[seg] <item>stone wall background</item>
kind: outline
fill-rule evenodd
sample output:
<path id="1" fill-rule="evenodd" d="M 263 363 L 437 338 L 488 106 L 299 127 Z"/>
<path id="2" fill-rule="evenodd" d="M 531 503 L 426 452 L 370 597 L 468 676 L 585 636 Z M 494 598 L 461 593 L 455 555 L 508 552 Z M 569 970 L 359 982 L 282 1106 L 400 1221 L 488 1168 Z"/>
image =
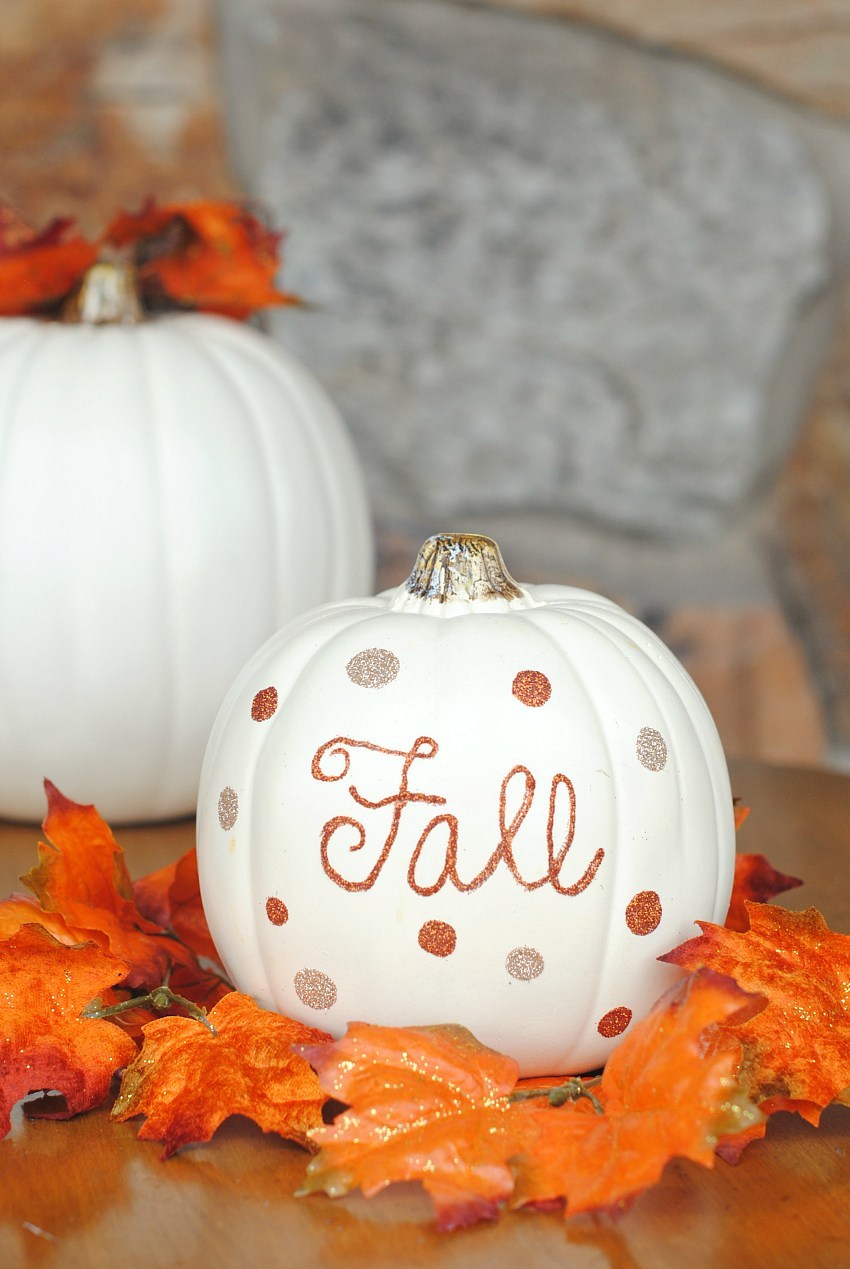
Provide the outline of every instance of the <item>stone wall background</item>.
<path id="1" fill-rule="evenodd" d="M 809 212 L 788 227 L 802 251 L 769 332 L 756 332 L 763 355 L 756 388 L 769 403 L 750 432 L 767 461 L 756 473 L 750 452 L 729 465 L 732 500 L 686 537 L 601 523 L 586 507 L 545 511 L 536 503 L 472 509 L 450 525 L 406 498 L 376 509 L 382 582 L 392 584 L 405 576 L 419 538 L 439 527 L 474 527 L 498 536 L 514 573 L 526 580 L 573 581 L 608 593 L 649 621 L 676 649 L 709 700 L 729 753 L 783 762 L 850 765 L 850 475 L 847 290 L 850 193 L 846 40 L 850 3 L 726 0 L 707 6 L 658 3 L 452 4 L 441 6 L 468 21 L 524 23 L 530 32 L 556 27 L 629 67 L 623 100 L 646 80 L 647 66 L 662 64 L 665 87 L 633 121 L 632 181 L 622 201 L 652 200 L 649 172 L 659 152 L 660 108 L 674 85 L 697 86 L 683 113 L 693 118 L 695 102 L 714 101 L 725 131 L 704 135 L 702 155 L 738 156 L 729 167 L 744 179 L 748 160 L 764 168 L 752 144 L 754 118 L 804 176 L 794 195 Z M 125 0 L 8 0 L 0 33 L 0 194 L 36 223 L 70 212 L 95 229 L 118 203 L 133 208 L 151 193 L 166 199 L 264 193 L 267 122 L 273 112 L 264 57 L 299 7 L 288 0 Z M 306 358 L 321 377 L 329 374 L 330 327 L 352 325 L 348 314 L 334 314 L 328 300 L 347 286 L 346 268 L 362 270 L 357 285 L 379 309 L 380 280 L 358 257 L 356 234 L 368 241 L 375 227 L 324 201 L 321 220 L 341 218 L 352 249 L 325 282 L 332 290 L 299 327 Z M 789 209 L 762 188 L 761 215 L 751 212 L 739 244 L 747 266 L 766 242 L 775 244 L 765 268 L 776 265 L 776 224 Z M 316 279 L 305 227 L 291 225 L 286 247 L 286 282 L 309 293 Z M 436 0 L 380 0 L 385 15 L 437 6 Z M 685 261 L 713 254 L 713 239 L 703 224 Z M 759 275 L 747 290 L 764 304 L 776 282 Z M 462 296 L 468 322 L 489 303 L 485 296 Z M 720 293 L 741 283 L 729 262 L 717 275 Z M 588 276 L 597 291 L 605 271 L 598 261 Z M 239 70 L 249 34 L 256 51 Z M 698 169 L 690 207 L 701 206 Z M 746 127 L 737 126 L 737 102 L 746 107 Z M 590 82 L 606 79 L 603 56 Z M 571 250 L 581 257 L 587 242 L 578 235 Z M 639 257 L 647 244 L 636 236 L 632 252 Z M 438 301 L 436 281 L 422 305 Z M 726 181 L 726 195 L 748 186 Z M 360 439 L 364 459 L 371 466 L 367 440 Z M 746 323 L 732 341 L 747 342 Z M 349 393 L 337 403 L 350 415 Z M 544 199 L 558 201 L 555 182 Z M 604 347 L 605 319 L 596 334 Z M 276 332 L 290 343 L 287 324 Z"/>

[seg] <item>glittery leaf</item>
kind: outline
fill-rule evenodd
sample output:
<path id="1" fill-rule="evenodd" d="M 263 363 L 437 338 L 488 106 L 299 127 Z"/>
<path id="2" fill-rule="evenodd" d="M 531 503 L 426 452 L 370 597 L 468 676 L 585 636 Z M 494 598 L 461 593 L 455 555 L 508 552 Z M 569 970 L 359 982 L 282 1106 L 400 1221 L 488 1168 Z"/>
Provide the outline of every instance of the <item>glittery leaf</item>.
<path id="1" fill-rule="evenodd" d="M 586 1098 L 554 1108 L 538 1100 L 517 1102 L 513 1114 L 532 1123 L 539 1132 L 532 1149 L 514 1162 L 517 1182 L 513 1206 L 546 1205 L 565 1198 L 568 1214 L 624 1208 L 641 1192 L 658 1181 L 669 1159 L 682 1156 L 711 1168 L 718 1139 L 725 1133 L 746 1129 L 760 1116 L 738 1091 L 736 1079 L 741 1060 L 741 1048 L 727 1043 L 712 1051 L 705 1041 L 718 1023 L 761 1007 L 761 1001 L 742 991 L 731 979 L 705 971 L 684 980 L 665 996 L 613 1051 L 598 1086 L 593 1090 L 604 1110 L 600 1115 Z"/>
<path id="2" fill-rule="evenodd" d="M 142 1051 L 126 1072 L 112 1114 L 119 1121 L 141 1114 L 147 1116 L 138 1137 L 164 1142 L 163 1159 L 186 1144 L 209 1141 L 218 1126 L 232 1114 L 248 1116 L 263 1129 L 309 1146 L 309 1132 L 322 1122 L 321 1111 L 325 1098 L 308 1062 L 292 1050 L 294 1045 L 319 1046 L 331 1039 L 326 1033 L 260 1008 L 247 996 L 231 991 L 215 1006 L 208 1018 L 218 1034 L 214 1034 L 198 1021 L 169 1015 L 146 1024 Z"/>
<path id="3" fill-rule="evenodd" d="M 59 943 L 41 927 L 27 925 L 0 943 L 0 1137 L 9 1133 L 11 1108 L 31 1091 L 59 1091 L 66 1099 L 62 1117 L 97 1107 L 107 1096 L 112 1075 L 134 1058 L 137 1049 L 130 1038 L 110 1022 L 85 1019 L 79 1016 L 88 1003 L 124 978 L 129 966 L 91 943 L 70 947 Z"/>
<path id="4" fill-rule="evenodd" d="M 48 811 L 43 827 L 48 842 L 38 844 L 39 864 L 21 879 L 34 892 L 44 913 L 61 915 L 76 942 L 91 940 L 130 963 L 129 986 L 158 985 L 166 978 L 172 962 L 193 963 L 192 955 L 159 926 L 143 917 L 133 900 L 131 884 L 122 850 L 94 807 L 73 803 L 46 780 Z"/>
<path id="5" fill-rule="evenodd" d="M 144 917 L 171 931 L 198 956 L 217 962 L 218 954 L 207 925 L 200 894 L 196 849 L 192 848 L 178 860 L 134 882 L 132 888 L 136 905 Z"/>
<path id="6" fill-rule="evenodd" d="M 746 903 L 750 928 L 743 933 L 700 921 L 702 933 L 662 958 L 691 970 L 703 965 L 734 977 L 743 989 L 763 994 L 768 1004 L 759 1015 L 728 1028 L 746 1048 L 742 1082 L 749 1095 L 767 1111 L 792 1108 L 815 1124 L 822 1108 L 840 1096 L 850 1083 L 850 937 L 831 931 L 816 908 L 796 913 L 758 903 Z"/>
<path id="7" fill-rule="evenodd" d="M 749 928 L 749 918 L 747 912 L 747 903 L 751 901 L 765 903 L 777 895 L 804 884 L 801 879 L 781 873 L 773 867 L 765 856 L 760 854 L 738 854 L 736 858 L 733 889 L 725 924 L 726 928 L 742 932 Z"/>
<path id="8" fill-rule="evenodd" d="M 137 267 L 143 303 L 148 309 L 173 306 L 216 313 L 240 319 L 265 306 L 300 303 L 297 297 L 277 290 L 273 282 L 279 266 L 280 234 L 269 231 L 256 217 L 234 203 L 205 201 L 158 206 L 151 200 L 138 214 L 120 213 L 110 224 L 101 240 L 108 246 L 130 252 Z"/>
<path id="9" fill-rule="evenodd" d="M 319 1191 L 337 1197 L 359 1188 L 368 1198 L 392 1182 L 420 1180 L 434 1203 L 438 1228 L 445 1231 L 495 1217 L 514 1187 L 508 1161 L 527 1141 L 532 1127 L 511 1115 L 508 1097 L 519 1071 L 515 1061 L 483 1046 L 461 1026 L 397 1028 L 353 1023 L 344 1038 L 326 1047 L 300 1049 L 317 1070 L 325 1092 L 348 1105 L 331 1126 L 318 1128 L 310 1135 L 321 1151 L 309 1166 L 301 1195 Z"/>

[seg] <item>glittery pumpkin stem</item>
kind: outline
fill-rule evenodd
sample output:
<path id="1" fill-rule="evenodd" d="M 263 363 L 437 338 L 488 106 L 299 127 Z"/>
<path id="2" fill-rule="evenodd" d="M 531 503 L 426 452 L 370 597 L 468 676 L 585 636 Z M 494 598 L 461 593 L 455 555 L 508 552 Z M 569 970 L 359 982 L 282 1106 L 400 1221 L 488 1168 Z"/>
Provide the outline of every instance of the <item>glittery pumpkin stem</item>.
<path id="1" fill-rule="evenodd" d="M 192 1018 L 201 1023 L 215 1036 L 219 1033 L 209 1020 L 205 1008 L 172 991 L 165 983 L 147 993 L 113 1005 L 105 1006 L 100 998 L 95 998 L 82 1012 L 82 1017 L 89 1019 L 108 1019 L 134 1008 L 152 1008 L 162 1013 L 175 1005 L 182 1007 Z"/>
<path id="2" fill-rule="evenodd" d="M 491 539 L 482 535 L 465 533 L 442 533 L 430 537 L 421 547 L 412 571 L 404 586 L 409 595 L 416 598 L 433 600 L 441 604 L 454 599 L 477 600 L 522 600 L 525 596 L 508 572 L 497 544 Z"/>
<path id="3" fill-rule="evenodd" d="M 538 1089 L 518 1089 L 510 1094 L 509 1101 L 513 1102 L 545 1097 L 551 1107 L 556 1108 L 583 1098 L 589 1100 L 597 1114 L 605 1114 L 603 1105 L 591 1090 L 601 1082 L 601 1075 L 587 1080 L 577 1077 L 573 1077 L 556 1086 Z"/>

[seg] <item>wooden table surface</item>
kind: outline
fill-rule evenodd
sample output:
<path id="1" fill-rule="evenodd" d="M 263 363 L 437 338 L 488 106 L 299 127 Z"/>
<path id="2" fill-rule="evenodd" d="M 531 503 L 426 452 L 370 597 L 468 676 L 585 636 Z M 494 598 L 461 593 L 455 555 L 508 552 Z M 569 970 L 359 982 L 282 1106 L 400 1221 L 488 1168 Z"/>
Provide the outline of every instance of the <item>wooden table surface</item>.
<path id="1" fill-rule="evenodd" d="M 558 1214 L 514 1214 L 461 1233 L 438 1235 L 429 1222 L 430 1206 L 416 1186 L 397 1187 L 368 1202 L 359 1197 L 293 1199 L 308 1156 L 240 1119 L 228 1121 L 208 1145 L 187 1149 L 163 1164 L 157 1144 L 136 1141 L 137 1123 L 112 1124 L 103 1109 L 68 1122 L 28 1121 L 16 1110 L 12 1136 L 0 1144 L 0 1267 L 38 1266 L 42 1269 L 183 1266 L 318 1266 L 343 1264 L 351 1269 L 433 1265 L 479 1269 L 558 1266 L 664 1269 L 668 1266 L 722 1266 L 726 1269 L 837 1269 L 850 1263 L 850 1109 L 828 1109 L 817 1131 L 791 1115 L 774 1116 L 765 1140 L 750 1147 L 737 1168 L 719 1162 L 712 1172 L 678 1160 L 669 1165 L 661 1182 L 616 1223 L 584 1217 L 565 1222 Z M 732 769 L 734 790 L 754 811 L 738 835 L 741 850 L 766 852 L 777 868 L 806 878 L 806 886 L 787 896 L 789 908 L 819 907 L 833 928 L 850 933 L 850 776 L 737 762 Z M 177 857 L 193 842 L 192 824 L 118 831 L 134 877 Z M 38 829 L 0 824 L 0 893 L 7 894 L 34 859 Z"/>

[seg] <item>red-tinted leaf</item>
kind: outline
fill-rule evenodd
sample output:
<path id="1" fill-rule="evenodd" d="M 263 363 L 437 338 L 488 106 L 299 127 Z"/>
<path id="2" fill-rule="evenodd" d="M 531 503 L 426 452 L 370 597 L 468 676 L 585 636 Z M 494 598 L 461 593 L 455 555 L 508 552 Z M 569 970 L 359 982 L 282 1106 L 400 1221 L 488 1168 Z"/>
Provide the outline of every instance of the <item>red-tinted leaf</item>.
<path id="1" fill-rule="evenodd" d="M 138 908 L 144 917 L 170 930 L 198 956 L 217 962 L 218 955 L 207 924 L 200 896 L 196 851 L 193 847 L 177 861 L 136 881 L 133 885 L 133 894 Z"/>
<path id="2" fill-rule="evenodd" d="M 773 867 L 763 854 L 737 854 L 733 889 L 725 924 L 728 929 L 744 931 L 750 927 L 746 904 L 752 901 L 765 903 L 777 895 L 804 884 L 801 879 L 781 873 Z"/>
<path id="3" fill-rule="evenodd" d="M 38 926 L 26 926 L 0 944 L 0 1136 L 6 1136 L 10 1127 L 10 1112 L 15 1103 L 33 1091 L 56 1090 L 65 1097 L 65 1114 L 70 1115 L 98 1106 L 107 1096 L 112 1075 L 134 1058 L 136 1050 L 130 1038 L 109 1022 L 81 1018 L 81 1012 L 93 999 L 124 978 L 128 966 L 91 943 L 71 948 L 59 943 Z"/>

